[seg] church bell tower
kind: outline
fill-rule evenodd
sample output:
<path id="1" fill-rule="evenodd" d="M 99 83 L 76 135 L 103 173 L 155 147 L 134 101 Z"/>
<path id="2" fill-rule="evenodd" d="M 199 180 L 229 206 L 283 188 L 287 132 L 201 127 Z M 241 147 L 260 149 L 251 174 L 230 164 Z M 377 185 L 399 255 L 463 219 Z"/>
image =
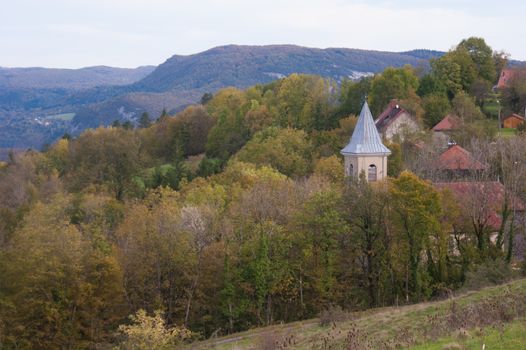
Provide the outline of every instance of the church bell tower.
<path id="1" fill-rule="evenodd" d="M 344 156 L 345 176 L 354 176 L 358 177 L 363 171 L 368 182 L 380 181 L 387 177 L 387 158 L 391 151 L 383 144 L 375 124 L 367 102 L 364 102 L 359 118 L 349 143 L 341 150 L 341 154 Z"/>

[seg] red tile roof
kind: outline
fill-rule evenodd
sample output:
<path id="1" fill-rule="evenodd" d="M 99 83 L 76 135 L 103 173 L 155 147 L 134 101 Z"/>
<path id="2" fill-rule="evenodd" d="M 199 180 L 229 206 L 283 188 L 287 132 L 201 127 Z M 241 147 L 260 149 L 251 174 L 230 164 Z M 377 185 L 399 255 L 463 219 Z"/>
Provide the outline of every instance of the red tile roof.
<path id="1" fill-rule="evenodd" d="M 500 182 L 494 181 L 488 182 L 458 182 L 436 183 L 433 185 L 440 190 L 447 189 L 454 195 L 460 205 L 466 210 L 476 210 L 479 217 L 483 220 L 491 227 L 495 229 L 499 229 L 501 222 L 500 214 L 504 203 L 505 188 Z M 510 202 L 510 209 L 514 209 L 518 211 L 525 211 L 525 206 L 523 202 L 516 198 Z"/>
<path id="2" fill-rule="evenodd" d="M 509 87 L 510 84 L 512 79 L 516 76 L 517 72 L 518 71 L 510 68 L 506 68 L 504 69 L 503 69 L 499 78 L 497 85 L 498 88 L 504 88 Z"/>
<path id="3" fill-rule="evenodd" d="M 386 108 L 378 117 L 375 122 L 377 129 L 381 131 L 395 120 L 396 120 L 398 116 L 407 111 L 400 106 L 398 100 L 394 99 L 390 101 L 390 102 Z"/>
<path id="4" fill-rule="evenodd" d="M 431 129 L 436 132 L 443 131 L 455 130 L 456 129 L 460 126 L 461 122 L 459 118 L 451 114 L 449 114 L 445 117 Z"/>
<path id="5" fill-rule="evenodd" d="M 524 117 L 518 114 L 514 113 L 512 114 L 511 114 L 507 116 L 502 119 L 503 121 L 508 119 L 511 118 L 517 118 L 524 121 L 525 119 Z"/>
<path id="6" fill-rule="evenodd" d="M 439 156 L 438 163 L 438 168 L 446 170 L 484 170 L 486 167 L 486 165 L 475 159 L 469 152 L 458 145 L 454 145 L 446 150 Z"/>

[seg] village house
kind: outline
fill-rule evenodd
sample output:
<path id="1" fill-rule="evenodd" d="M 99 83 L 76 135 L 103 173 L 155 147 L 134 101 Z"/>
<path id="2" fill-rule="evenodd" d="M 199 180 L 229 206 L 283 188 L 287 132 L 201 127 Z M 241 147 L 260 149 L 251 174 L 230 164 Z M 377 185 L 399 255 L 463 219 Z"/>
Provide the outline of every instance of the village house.
<path id="1" fill-rule="evenodd" d="M 359 117 L 349 143 L 341 150 L 341 154 L 344 156 L 345 176 L 359 176 L 363 172 L 369 182 L 380 181 L 387 177 L 387 158 L 391 151 L 383 144 L 374 121 L 367 102 L 364 102 L 363 106 Z"/>
<path id="2" fill-rule="evenodd" d="M 474 158 L 472 154 L 457 144 L 452 145 L 446 150 L 439 155 L 436 164 L 436 170 L 443 179 L 455 180 L 453 179 L 464 179 L 468 177 L 472 177 L 484 171 L 488 166 Z"/>
<path id="3" fill-rule="evenodd" d="M 460 127 L 462 123 L 460 119 L 456 116 L 452 114 L 448 114 L 438 123 L 432 128 L 433 134 L 433 144 L 445 147 L 453 141 L 452 137 L 452 133 Z"/>
<path id="4" fill-rule="evenodd" d="M 524 122 L 525 118 L 518 114 L 514 114 L 507 115 L 502 121 L 502 127 L 505 128 L 511 128 L 515 129 Z"/>
<path id="5" fill-rule="evenodd" d="M 377 128 L 382 137 L 391 142 L 396 135 L 403 139 L 404 132 L 415 132 L 421 130 L 420 126 L 416 118 L 413 114 L 401 107 L 397 100 L 391 100 L 391 101 L 386 108 L 378 117 L 375 122 Z"/>
<path id="6" fill-rule="evenodd" d="M 518 71 L 516 69 L 508 68 L 504 68 L 501 72 L 496 88 L 501 89 L 507 88 L 511 86 L 511 83 L 516 76 Z"/>
<path id="7" fill-rule="evenodd" d="M 514 238 L 516 247 L 522 246 L 524 242 L 524 214 L 526 207 L 524 203 L 519 199 L 513 196 L 507 196 L 504 185 L 497 181 L 475 182 L 462 181 L 458 182 L 449 182 L 433 183 L 436 189 L 449 191 L 455 200 L 466 214 L 466 225 L 473 226 L 479 231 L 487 234 L 492 243 L 496 242 L 499 230 L 503 229 L 503 217 L 508 218 L 504 226 L 509 227 L 512 219 L 517 231 Z M 523 256 L 523 251 L 515 251 L 514 256 Z M 454 244 L 452 251 L 458 252 L 458 246 Z M 463 233 L 460 237 L 456 237 L 456 239 L 466 239 Z M 457 227 L 457 230 L 463 231 L 462 228 Z M 504 210 L 509 212 L 503 215 Z M 463 224 L 459 221 L 458 226 Z"/>

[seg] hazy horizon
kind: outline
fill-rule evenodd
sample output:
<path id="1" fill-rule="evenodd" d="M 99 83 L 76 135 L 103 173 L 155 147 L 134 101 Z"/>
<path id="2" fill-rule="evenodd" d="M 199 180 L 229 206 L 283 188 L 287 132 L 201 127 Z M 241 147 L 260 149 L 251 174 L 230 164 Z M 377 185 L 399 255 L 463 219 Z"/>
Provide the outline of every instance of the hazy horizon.
<path id="1" fill-rule="evenodd" d="M 328 47 L 319 47 L 305 46 L 293 44 L 265 44 L 261 45 L 253 44 L 255 45 L 247 44 L 225 44 L 212 47 L 198 52 L 186 54 L 181 54 L 175 53 L 166 58 L 160 62 L 153 64 L 148 64 L 132 67 L 123 67 L 111 65 L 104 64 L 78 67 L 62 67 L 40 66 L 4 66 L 0 65 L 0 69 L 1 68 L 11 69 L 9 68 L 33 69 L 31 68 L 37 69 L 41 68 L 48 69 L 85 69 L 99 67 L 105 67 L 123 69 L 136 69 L 141 67 L 152 66 L 157 66 L 161 64 L 168 59 L 173 56 L 190 56 L 202 53 L 218 47 L 235 46 L 297 46 L 306 48 L 311 49 L 318 49 L 322 50 L 331 49 L 344 49 L 357 50 L 370 51 L 385 52 L 402 53 L 417 50 L 444 51 L 445 50 L 437 50 L 430 48 L 416 48 L 408 50 L 400 51 L 393 51 L 369 49 L 364 49 L 353 47 L 338 47 L 334 46 Z"/>
<path id="2" fill-rule="evenodd" d="M 401 52 L 416 49 L 447 51 L 462 39 L 472 36 L 483 37 L 494 50 L 509 52 L 513 59 L 526 60 L 526 49 L 517 38 L 526 37 L 526 26 L 522 25 L 522 14 L 526 8 L 526 4 L 517 0 L 499 2 L 464 0 L 446 0 L 421 3 L 415 0 L 370 1 L 358 0 L 351 1 L 331 0 L 278 1 L 204 0 L 198 3 L 187 0 L 114 0 L 110 2 L 99 0 L 49 0 L 45 2 L 34 0 L 20 0 L 6 3 L 0 16 L 0 67 L 82 68 L 102 65 L 125 68 L 159 64 L 175 54 L 186 55 L 202 52 L 214 47 L 232 44 L 241 45 L 274 45 L 287 44 L 318 48 L 340 47 L 382 51 Z"/>

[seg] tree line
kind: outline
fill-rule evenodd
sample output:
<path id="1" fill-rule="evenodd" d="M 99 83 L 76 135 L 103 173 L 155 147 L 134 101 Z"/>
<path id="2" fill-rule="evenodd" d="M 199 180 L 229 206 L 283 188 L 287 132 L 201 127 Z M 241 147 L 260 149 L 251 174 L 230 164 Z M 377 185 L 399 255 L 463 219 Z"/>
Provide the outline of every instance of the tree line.
<path id="1" fill-rule="evenodd" d="M 155 123 L 143 116 L 140 127 L 116 125 L 87 131 L 75 138 L 63 138 L 43 152 L 29 152 L 12 156 L 0 171 L 0 347 L 8 349 L 31 348 L 104 348 L 119 344 L 123 348 L 136 348 L 137 329 L 161 335 L 166 342 L 173 338 L 204 338 L 214 334 L 226 334 L 258 326 L 309 318 L 334 305 L 354 310 L 428 300 L 464 286 L 479 267 L 503 261 L 510 267 L 521 248 L 514 204 L 524 197 L 525 136 L 508 139 L 496 138 L 491 125 L 496 118 L 483 107 L 489 98 L 483 90 L 495 82 L 504 56 L 495 53 L 480 39 L 471 37 L 431 64 L 429 72 L 410 67 L 388 68 L 383 73 L 355 82 L 338 83 L 315 76 L 295 74 L 280 80 L 242 90 L 226 88 L 173 116 L 164 113 Z M 472 180 L 500 180 L 505 188 L 503 207 L 495 209 L 503 217 L 496 241 L 491 239 L 493 230 L 487 222 L 491 208 L 482 211 L 461 204 L 451 192 L 432 185 L 432 154 L 415 154 L 410 145 L 430 140 L 429 132 L 418 133 L 390 143 L 389 178 L 385 183 L 369 184 L 364 178 L 344 179 L 340 150 L 351 135 L 365 94 L 376 114 L 393 98 L 397 98 L 426 125 L 432 126 L 439 117 L 453 110 L 466 124 L 457 139 L 489 166 L 483 173 L 472 174 Z"/>

